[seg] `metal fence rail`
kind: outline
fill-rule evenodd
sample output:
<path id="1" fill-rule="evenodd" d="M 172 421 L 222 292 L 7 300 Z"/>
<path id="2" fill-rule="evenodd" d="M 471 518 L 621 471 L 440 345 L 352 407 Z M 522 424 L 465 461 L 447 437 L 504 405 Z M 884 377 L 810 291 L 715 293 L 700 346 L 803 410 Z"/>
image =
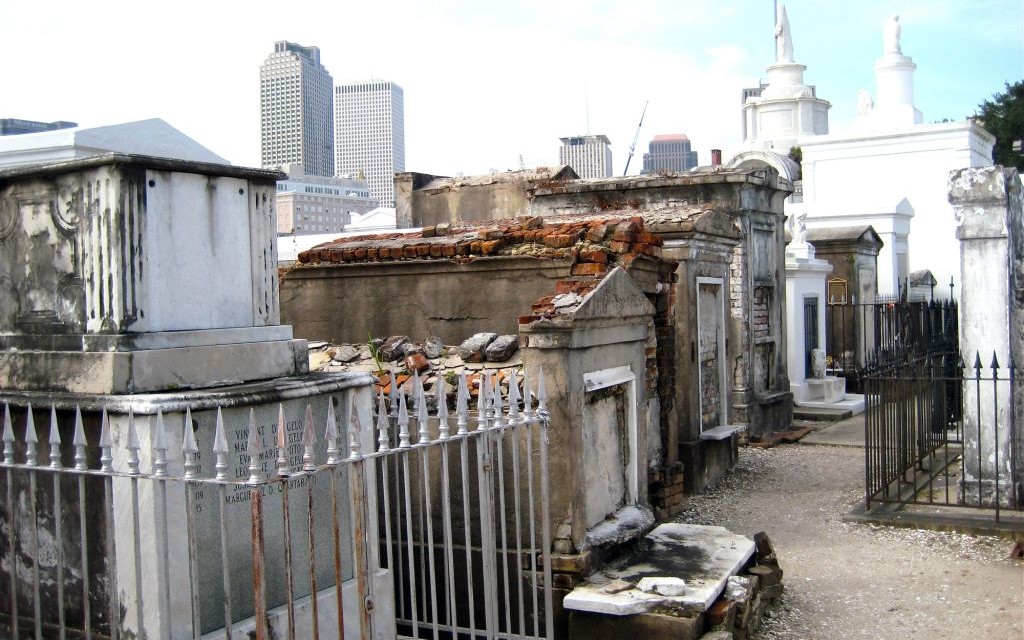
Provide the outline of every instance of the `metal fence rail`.
<path id="1" fill-rule="evenodd" d="M 971 366 L 966 365 L 957 353 L 906 353 L 881 365 L 871 364 L 864 379 L 867 404 L 865 419 L 865 507 L 920 505 L 982 509 L 999 523 L 1003 510 L 1021 510 L 1024 506 L 1020 493 L 1022 474 L 1015 408 L 1020 399 L 1015 364 L 1001 367 L 995 356 L 986 368 L 977 353 Z"/>
<path id="2" fill-rule="evenodd" d="M 542 371 L 536 393 L 520 391 L 513 372 L 507 399 L 485 375 L 476 412 L 471 412 L 466 376 L 460 376 L 454 415 L 449 417 L 444 380 L 439 379 L 428 411 L 428 396 L 416 377 L 412 412 L 392 380 L 391 403 L 349 390 L 327 400 L 326 424 L 316 426 L 308 404 L 304 416 L 288 416 L 280 404 L 272 446 L 265 448 L 252 409 L 247 430 L 235 432 L 233 449 L 219 407 L 211 450 L 200 452 L 189 411 L 169 430 L 162 413 L 146 417 L 142 438 L 135 414 L 129 412 L 126 431 L 116 433 L 104 409 L 99 436 L 87 438 L 80 410 L 75 412 L 71 447 L 62 442 L 56 407 L 50 409 L 49 429 L 35 426 L 40 411 L 22 407 L 18 425 L 4 405 L 0 475 L 4 480 L 0 529 L 0 636 L 15 638 L 270 638 L 389 637 L 394 627 L 377 628 L 382 610 L 399 633 L 414 637 L 552 638 L 547 416 Z M 289 442 L 285 425 L 301 419 L 301 443 Z M 238 459 L 247 464 L 247 478 L 232 470 Z M 301 445 L 301 466 L 291 454 Z M 170 431 L 183 436 L 171 443 Z"/>
<path id="3" fill-rule="evenodd" d="M 847 379 L 847 390 L 857 393 L 865 393 L 862 379 L 866 374 L 865 367 L 877 365 L 880 359 L 897 353 L 918 352 L 956 351 L 958 340 L 957 302 L 953 301 L 909 301 L 896 297 L 878 297 L 870 301 L 844 300 L 831 299 L 826 307 L 825 326 L 832 373 Z"/>

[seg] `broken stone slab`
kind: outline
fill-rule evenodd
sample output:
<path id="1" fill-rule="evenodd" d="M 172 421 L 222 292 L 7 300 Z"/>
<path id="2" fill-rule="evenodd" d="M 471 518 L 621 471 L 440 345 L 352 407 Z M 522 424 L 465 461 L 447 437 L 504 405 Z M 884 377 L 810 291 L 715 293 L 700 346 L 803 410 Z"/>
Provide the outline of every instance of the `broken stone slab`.
<path id="1" fill-rule="evenodd" d="M 667 596 L 682 596 L 689 590 L 684 580 L 676 577 L 643 577 L 637 584 L 637 589 L 646 593 Z"/>
<path id="2" fill-rule="evenodd" d="M 506 362 L 519 349 L 519 340 L 518 335 L 501 335 L 488 344 L 484 351 L 485 359 L 489 362 Z"/>
<path id="3" fill-rule="evenodd" d="M 683 579 L 688 587 L 686 593 L 678 596 L 667 596 L 633 589 L 613 594 L 603 592 L 602 586 L 585 581 L 565 597 L 562 605 L 569 610 L 604 614 L 614 616 L 627 616 L 664 608 L 687 611 L 706 611 L 725 589 L 730 576 L 734 576 L 754 554 L 755 546 L 751 540 L 720 527 L 675 523 L 666 523 L 655 528 L 639 544 L 639 552 L 602 570 L 607 578 L 636 582 L 646 577 L 673 577 Z"/>
<path id="4" fill-rule="evenodd" d="M 434 360 L 440 358 L 445 352 L 445 346 L 443 342 L 439 337 L 431 336 L 423 343 L 423 354 L 429 359 Z"/>
<path id="5" fill-rule="evenodd" d="M 324 348 L 329 343 L 322 341 L 312 341 L 307 343 L 307 350 L 318 350 Z"/>
<path id="6" fill-rule="evenodd" d="M 336 349 L 332 358 L 335 362 L 346 363 L 352 362 L 360 358 L 361 355 L 359 350 L 349 345 L 342 345 Z"/>
<path id="7" fill-rule="evenodd" d="M 498 336 L 496 333 L 488 332 L 481 332 L 472 336 L 459 345 L 458 352 L 463 361 L 469 363 L 478 363 L 484 360 L 484 351 L 490 343 L 494 341 Z"/>
<path id="8" fill-rule="evenodd" d="M 379 348 L 379 355 L 382 361 L 393 362 L 404 356 L 404 346 L 410 339 L 406 336 L 392 336 L 384 341 Z"/>

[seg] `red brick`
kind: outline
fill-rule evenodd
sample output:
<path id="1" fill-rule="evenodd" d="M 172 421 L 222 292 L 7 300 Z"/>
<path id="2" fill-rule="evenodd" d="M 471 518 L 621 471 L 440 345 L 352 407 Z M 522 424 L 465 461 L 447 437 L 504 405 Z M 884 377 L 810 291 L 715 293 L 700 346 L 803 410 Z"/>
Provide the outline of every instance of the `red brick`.
<path id="1" fill-rule="evenodd" d="M 372 260 L 379 260 L 379 249 L 375 247 L 371 247 L 367 249 L 367 259 Z"/>
<path id="2" fill-rule="evenodd" d="M 632 242 L 637 241 L 637 234 L 617 231 L 611 235 L 612 241 L 623 242 Z"/>
<path id="3" fill-rule="evenodd" d="M 619 253 L 625 253 L 629 251 L 631 246 L 629 242 L 624 242 L 614 241 L 610 243 L 610 248 L 612 252 Z"/>
<path id="4" fill-rule="evenodd" d="M 447 244 L 442 247 L 442 252 L 443 256 L 448 257 L 454 256 L 456 253 L 456 249 L 455 245 Z"/>
<path id="5" fill-rule="evenodd" d="M 342 259 L 345 261 L 349 261 L 353 259 L 354 255 L 354 249 L 346 249 L 342 251 Z"/>
<path id="6" fill-rule="evenodd" d="M 591 262 L 604 264 L 608 263 L 609 259 L 608 255 L 606 252 L 598 250 L 581 250 L 579 254 L 580 259 L 586 262 Z"/>
<path id="7" fill-rule="evenodd" d="M 603 275 L 607 270 L 606 265 L 595 263 L 577 263 L 572 268 L 571 274 L 575 276 L 578 275 L 588 275 L 592 276 L 597 275 Z"/>
<path id="8" fill-rule="evenodd" d="M 574 238 L 572 236 L 564 234 L 559 234 L 555 235 L 549 235 L 545 237 L 543 241 L 546 246 L 553 248 L 564 248 L 572 246 L 575 242 Z"/>
<path id="9" fill-rule="evenodd" d="M 535 315 L 523 315 L 518 317 L 518 324 L 530 324 L 542 318 L 541 316 Z"/>
<path id="10" fill-rule="evenodd" d="M 431 238 L 437 235 L 435 226 L 427 226 L 422 229 L 421 233 L 421 237 L 426 238 Z"/>
<path id="11" fill-rule="evenodd" d="M 428 256 L 430 253 L 430 245 L 426 244 L 422 244 L 420 245 L 416 245 L 416 253 L 418 257 Z"/>
<path id="12" fill-rule="evenodd" d="M 433 244 L 429 246 L 429 252 L 430 256 L 435 257 L 441 257 L 443 254 L 443 248 L 441 245 Z"/>
<path id="13" fill-rule="evenodd" d="M 484 255 L 491 255 L 498 252 L 504 245 L 504 241 L 499 239 L 495 240 L 485 241 L 481 243 L 481 253 Z"/>
<path id="14" fill-rule="evenodd" d="M 409 258 L 413 258 L 417 257 L 417 248 L 414 246 L 408 246 L 403 249 L 402 256 Z"/>

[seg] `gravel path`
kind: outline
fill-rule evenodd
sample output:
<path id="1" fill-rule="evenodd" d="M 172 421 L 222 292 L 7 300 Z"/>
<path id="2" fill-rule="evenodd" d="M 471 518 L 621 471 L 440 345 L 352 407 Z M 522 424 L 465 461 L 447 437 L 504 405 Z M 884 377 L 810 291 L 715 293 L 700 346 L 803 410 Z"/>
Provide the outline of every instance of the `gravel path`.
<path id="1" fill-rule="evenodd" d="M 1021 640 L 1024 636 L 1024 564 L 1008 558 L 1012 545 L 1006 539 L 842 523 L 841 518 L 860 499 L 863 479 L 863 450 L 856 448 L 801 445 L 787 445 L 771 449 L 741 448 L 737 470 L 715 488 L 691 499 L 678 521 L 720 525 L 747 536 L 765 530 L 773 543 L 785 573 L 785 593 L 764 622 L 756 640 L 865 638 L 902 640 L 907 638 L 992 639 Z"/>

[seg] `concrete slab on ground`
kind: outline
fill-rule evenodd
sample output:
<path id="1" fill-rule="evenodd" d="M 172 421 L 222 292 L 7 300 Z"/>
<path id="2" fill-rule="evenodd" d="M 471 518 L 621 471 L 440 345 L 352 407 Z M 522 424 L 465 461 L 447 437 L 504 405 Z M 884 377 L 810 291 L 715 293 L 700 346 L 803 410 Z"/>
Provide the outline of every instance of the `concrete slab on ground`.
<path id="1" fill-rule="evenodd" d="M 675 607 L 700 612 L 706 611 L 723 590 L 729 577 L 736 574 L 754 553 L 755 545 L 750 539 L 733 533 L 721 527 L 674 523 L 666 523 L 655 528 L 640 544 L 637 554 L 605 568 L 574 589 L 563 601 L 563 606 L 570 610 L 621 616 L 642 613 L 660 607 Z"/>
<path id="2" fill-rule="evenodd" d="M 864 432 L 865 426 L 864 415 L 862 414 L 823 426 L 800 440 L 801 444 L 823 445 L 857 447 L 864 447 Z"/>

